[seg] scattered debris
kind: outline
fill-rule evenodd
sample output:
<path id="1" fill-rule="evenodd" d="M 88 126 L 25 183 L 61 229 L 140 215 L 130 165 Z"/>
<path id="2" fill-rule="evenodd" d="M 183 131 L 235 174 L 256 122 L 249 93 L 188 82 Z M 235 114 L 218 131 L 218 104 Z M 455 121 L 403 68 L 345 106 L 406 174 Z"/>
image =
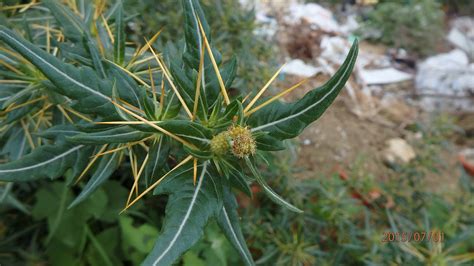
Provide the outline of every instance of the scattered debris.
<path id="1" fill-rule="evenodd" d="M 456 47 L 466 52 L 470 59 L 474 59 L 474 19 L 470 17 L 460 17 L 452 20 L 452 27 L 447 37 L 448 41 L 452 43 Z"/>
<path id="2" fill-rule="evenodd" d="M 404 139 L 398 138 L 392 138 L 394 139 L 389 139 L 387 142 L 387 147 L 384 153 L 385 158 L 384 158 L 387 162 L 392 163 L 407 163 L 409 162 L 416 157 L 415 151 L 414 150 Z"/>
<path id="3" fill-rule="evenodd" d="M 331 33 L 340 33 L 340 28 L 339 23 L 335 20 L 331 11 L 319 5 L 314 3 L 302 4 L 294 3 L 289 6 L 289 13 L 286 17 L 286 20 L 291 24 L 296 24 L 302 21 L 306 21 L 310 24 L 313 29 L 319 29 L 325 32 Z"/>
<path id="4" fill-rule="evenodd" d="M 294 59 L 290 61 L 282 68 L 282 73 L 304 77 L 309 77 L 321 72 L 322 72 L 322 69 L 307 64 L 302 61 L 302 60 L 298 59 Z"/>
<path id="5" fill-rule="evenodd" d="M 332 36 L 324 36 L 321 40 L 320 47 L 322 51 L 320 56 L 324 58 L 332 63 L 340 65 L 344 60 L 351 47 L 351 43 L 345 38 L 338 36 L 330 37 Z"/>
<path id="6" fill-rule="evenodd" d="M 416 85 L 418 93 L 423 97 L 421 106 L 428 110 L 433 110 L 438 108 L 447 109 L 452 109 L 473 110 L 472 99 L 468 98 L 474 94 L 474 63 L 469 64 L 469 59 L 465 52 L 459 49 L 456 49 L 448 53 L 440 54 L 430 57 L 420 64 L 419 63 L 418 72 L 416 78 Z"/>
<path id="7" fill-rule="evenodd" d="M 372 70 L 362 69 L 359 74 L 363 82 L 367 85 L 377 85 L 395 83 L 411 80 L 413 77 L 411 74 L 404 72 L 398 70 L 394 68 L 384 68 L 382 69 L 374 69 Z"/>

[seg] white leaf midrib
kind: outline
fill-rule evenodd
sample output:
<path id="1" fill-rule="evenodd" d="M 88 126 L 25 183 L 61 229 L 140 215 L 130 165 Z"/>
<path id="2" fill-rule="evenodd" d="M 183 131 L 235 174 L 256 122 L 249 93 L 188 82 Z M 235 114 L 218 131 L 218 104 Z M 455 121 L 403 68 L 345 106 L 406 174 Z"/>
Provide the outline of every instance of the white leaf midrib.
<path id="1" fill-rule="evenodd" d="M 207 162 L 205 162 L 203 166 L 202 172 L 201 174 L 190 204 L 186 212 L 185 216 L 180 224 L 176 233 L 173 238 L 170 242 L 168 246 L 156 260 L 154 261 L 153 266 L 156 266 L 165 256 L 171 249 L 176 242 L 184 227 L 192 211 L 201 188 L 205 175 L 207 171 Z"/>
<path id="2" fill-rule="evenodd" d="M 114 153 L 110 159 L 104 167 L 104 168 L 93 182 L 90 187 L 94 187 L 97 182 L 98 182 L 109 167 L 112 162 L 113 162 L 115 158 L 118 153 Z"/>
<path id="3" fill-rule="evenodd" d="M 30 49 L 14 38 L 7 34 L 4 30 L 0 30 L 0 34 L 2 34 L 15 43 L 24 49 L 33 56 L 35 57 L 59 74 L 68 80 L 80 87 L 102 98 L 107 100 L 111 100 L 111 98 L 87 86 L 74 79 L 65 73 L 61 71 L 57 68 L 41 57 L 39 56 Z"/>
<path id="4" fill-rule="evenodd" d="M 252 265 L 252 260 L 249 259 L 247 253 L 241 244 L 236 234 L 229 218 L 226 210 L 224 206 L 223 207 L 223 213 L 225 217 L 226 222 L 228 223 L 229 229 L 231 231 L 232 235 L 233 239 L 234 238 L 237 245 L 245 259 L 249 265 Z"/>
<path id="5" fill-rule="evenodd" d="M 17 172 L 24 171 L 37 168 L 43 166 L 62 158 L 75 151 L 85 146 L 83 145 L 78 145 L 80 146 L 76 146 L 69 150 L 46 161 L 33 165 L 21 168 L 11 169 L 4 170 L 0 170 L 0 174 L 5 173 L 12 173 Z"/>
<path id="6" fill-rule="evenodd" d="M 264 129 L 271 126 L 281 123 L 299 116 L 305 113 L 318 105 L 323 101 L 330 95 L 331 95 L 333 91 L 337 88 L 343 79 L 342 78 L 338 80 L 338 81 L 328 93 L 327 93 L 320 99 L 316 102 L 301 111 L 297 113 L 280 119 L 251 129 L 252 133 L 253 132 Z M 342 73 L 341 77 L 345 76 L 350 69 L 349 67 Z M 351 65 L 354 59 L 355 61 L 356 57 L 354 57 L 356 56 L 352 57 L 348 64 L 349 65 Z"/>
<path id="7" fill-rule="evenodd" d="M 142 132 L 137 131 L 133 131 L 131 132 L 121 133 L 106 135 L 97 135 L 93 136 L 94 139 L 101 138 L 109 138 L 123 136 L 131 135 L 136 134 L 142 134 Z"/>

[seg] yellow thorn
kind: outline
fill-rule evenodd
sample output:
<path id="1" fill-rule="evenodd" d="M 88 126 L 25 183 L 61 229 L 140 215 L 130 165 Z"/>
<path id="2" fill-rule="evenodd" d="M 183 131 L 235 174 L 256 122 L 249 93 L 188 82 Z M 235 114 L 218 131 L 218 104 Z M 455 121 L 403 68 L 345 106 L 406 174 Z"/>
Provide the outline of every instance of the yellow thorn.
<path id="1" fill-rule="evenodd" d="M 137 197 L 129 204 L 127 204 L 125 208 L 120 212 L 120 214 L 127 210 L 130 207 L 134 204 L 141 198 L 150 191 L 154 189 L 162 180 L 175 170 L 177 169 L 186 163 L 193 158 L 191 155 L 187 157 L 181 162 L 164 175 L 153 184 L 149 187 Z"/>
<path id="2" fill-rule="evenodd" d="M 46 96 L 41 96 L 41 97 L 31 100 L 28 101 L 18 105 L 14 105 L 16 104 L 14 103 L 7 107 L 5 111 L 0 112 L 0 114 L 2 114 L 10 112 L 14 110 L 30 104 L 40 101 L 47 98 Z"/>
<path id="3" fill-rule="evenodd" d="M 0 80 L 0 84 L 19 84 L 30 83 L 30 81 L 18 80 Z"/>
<path id="4" fill-rule="evenodd" d="M 193 182 L 194 186 L 196 184 L 197 176 L 197 162 L 198 162 L 197 158 L 194 158 L 193 165 Z"/>
<path id="5" fill-rule="evenodd" d="M 98 45 L 100 54 L 104 56 L 105 54 L 105 49 L 101 39 L 98 33 L 96 36 L 96 40 Z M 93 24 L 94 31 L 96 32 L 98 31 L 97 27 L 95 23 L 91 23 Z M 97 20 L 97 16 L 96 18 L 93 20 Z"/>
<path id="6" fill-rule="evenodd" d="M 121 109 L 139 120 L 143 121 L 146 124 L 152 127 L 176 140 L 192 148 L 196 149 L 196 147 L 192 144 L 181 138 L 162 128 L 143 118 L 128 110 L 112 100 L 111 101 L 112 103 Z"/>
<path id="7" fill-rule="evenodd" d="M 130 64 L 130 67 L 141 64 L 154 59 L 154 56 L 150 56 L 136 61 L 132 64 Z M 158 68 L 154 68 L 157 70 L 158 70 Z M 129 68 L 128 66 L 127 69 Z M 137 73 L 139 73 L 138 71 Z"/>
<path id="8" fill-rule="evenodd" d="M 47 104 L 40 110 L 31 116 L 31 118 L 34 118 L 39 115 L 42 116 L 45 111 L 50 108 L 53 104 L 49 103 Z"/>
<path id="9" fill-rule="evenodd" d="M 63 108 L 59 105 L 55 106 L 57 107 L 68 121 L 72 124 L 74 124 L 73 120 L 70 117 Z"/>
<path id="10" fill-rule="evenodd" d="M 252 100 L 249 104 L 245 107 L 244 112 L 247 112 L 255 103 L 262 95 L 278 75 L 281 71 L 283 68 L 284 66 L 285 65 L 281 66 L 271 78 L 262 88 Z"/>
<path id="11" fill-rule="evenodd" d="M 136 159 L 135 157 L 134 159 L 133 152 L 130 145 L 128 145 L 129 155 L 130 164 L 132 169 L 132 174 L 135 180 L 137 178 Z"/>
<path id="12" fill-rule="evenodd" d="M 66 106 L 63 108 L 69 112 L 86 121 L 92 123 L 93 121 L 93 120 L 82 114 L 74 110 L 73 109 Z"/>
<path id="13" fill-rule="evenodd" d="M 110 29 L 110 28 L 104 16 L 101 13 L 101 17 L 104 25 L 108 34 L 112 44 L 114 44 L 115 40 L 111 30 Z"/>
<path id="14" fill-rule="evenodd" d="M 102 0 L 98 0 L 97 2 L 96 0 L 96 8 L 94 16 L 94 20 L 97 20 L 99 16 L 100 15 L 104 12 L 103 11 L 104 7 L 105 9 L 106 1 Z"/>
<path id="15" fill-rule="evenodd" d="M 98 153 L 95 155 L 94 155 L 90 157 L 95 157 L 95 156 L 99 157 L 107 154 L 116 152 L 126 148 L 128 148 L 128 146 L 122 146 L 117 148 L 116 148 L 103 152 Z M 130 145 L 133 145 L 131 142 Z"/>
<path id="16" fill-rule="evenodd" d="M 127 202 L 126 206 L 127 205 L 128 205 L 130 201 L 131 197 L 133 193 L 134 188 L 136 192 L 136 196 L 138 196 L 138 182 L 141 175 L 147 162 L 149 158 L 149 153 L 148 153 L 145 158 L 140 168 L 134 181 L 134 183 L 131 190 L 130 191 Z"/>
<path id="17" fill-rule="evenodd" d="M 174 85 L 165 65 L 156 54 L 154 50 L 151 46 L 150 42 L 146 41 L 148 46 L 149 46 L 150 51 L 152 52 L 155 58 L 155 59 L 161 68 L 166 78 L 170 84 L 173 90 L 177 96 L 182 105 L 189 117 L 190 118 L 192 119 L 192 114 L 186 104 L 184 100 L 181 96 L 175 85 Z"/>
<path id="18" fill-rule="evenodd" d="M 162 111 L 164 107 L 165 88 L 164 83 L 164 72 L 162 72 L 161 88 L 160 103 L 160 107 L 159 112 L 161 117 L 161 115 Z"/>
<path id="19" fill-rule="evenodd" d="M 199 101 L 200 93 L 201 81 L 203 69 L 204 57 L 204 51 L 205 50 L 201 49 L 200 54 L 200 60 L 198 72 L 198 76 L 197 80 L 195 97 L 194 102 L 192 121 L 196 118 L 197 110 Z"/>
<path id="20" fill-rule="evenodd" d="M 23 62 L 24 64 L 28 64 L 29 62 L 20 55 L 17 53 L 13 51 L 9 50 L 4 47 L 0 47 L 0 51 L 2 51 L 14 57 L 18 60 Z"/>
<path id="21" fill-rule="evenodd" d="M 242 104 L 246 102 L 250 96 L 251 96 L 252 92 L 249 92 L 244 98 L 242 101 Z"/>
<path id="22" fill-rule="evenodd" d="M 56 46 L 57 47 L 54 47 L 52 54 L 53 56 L 57 56 L 57 54 L 59 50 L 60 49 Z M 57 42 L 60 43 L 62 42 L 64 36 L 62 34 L 58 34 L 60 35 L 57 38 Z"/>
<path id="23" fill-rule="evenodd" d="M 14 5 L 10 6 L 0 7 L 0 11 L 12 10 L 20 8 L 29 8 L 31 6 L 39 4 L 34 2 L 36 2 L 36 0 L 33 0 L 33 1 L 27 4 L 22 4 Z M 19 11 L 21 12 L 20 13 L 24 11 L 23 9 Z"/>
<path id="24" fill-rule="evenodd" d="M 119 101 L 125 105 L 130 109 L 133 110 L 138 113 L 143 114 L 144 114 L 144 111 L 136 107 L 122 99 L 118 99 Z"/>
<path id="25" fill-rule="evenodd" d="M 5 67 L 19 75 L 23 75 L 23 73 L 12 65 L 3 60 L 0 60 L 0 64 L 5 66 Z"/>
<path id="26" fill-rule="evenodd" d="M 150 84 L 151 84 L 153 99 L 155 103 L 157 100 L 156 94 L 156 90 L 153 77 L 153 74 L 151 70 L 151 67 L 149 65 L 149 72 Z"/>
<path id="27" fill-rule="evenodd" d="M 285 95 L 289 93 L 303 84 L 308 80 L 306 78 L 295 85 L 282 92 L 268 100 L 251 110 L 246 113 L 245 112 L 245 117 L 246 117 L 257 111 L 262 108 L 276 100 Z"/>
<path id="28" fill-rule="evenodd" d="M 146 45 L 139 49 L 138 48 L 137 52 L 132 58 L 127 66 L 127 68 L 133 64 L 137 58 L 147 51 L 149 48 L 150 47 Z M 163 30 L 163 28 L 161 28 L 150 40 L 149 42 L 152 44 L 154 43 Z M 146 42 L 146 39 L 145 40 Z"/>
<path id="29" fill-rule="evenodd" d="M 26 124 L 24 120 L 22 118 L 20 121 L 23 129 L 25 133 L 25 135 L 32 149 L 35 149 L 34 141 L 33 140 Z"/>
<path id="30" fill-rule="evenodd" d="M 75 185 L 80 181 L 87 172 L 92 166 L 99 157 L 100 156 L 96 155 L 101 153 L 107 148 L 108 144 L 104 144 L 100 150 L 99 151 L 88 164 L 81 173 L 77 179 L 75 183 Z"/>
<path id="31" fill-rule="evenodd" d="M 199 19 L 198 17 L 198 24 L 200 29 L 208 52 L 214 69 L 220 85 L 222 95 L 223 95 L 226 104 L 228 105 L 230 102 L 229 98 L 226 91 L 225 86 L 219 71 L 217 64 L 213 55 L 212 50 L 208 42 L 205 32 Z"/>
<path id="32" fill-rule="evenodd" d="M 60 30 L 49 27 L 49 24 L 46 25 L 48 26 L 44 26 L 39 24 L 33 24 L 30 26 L 34 29 L 41 29 L 46 31 L 47 30 L 48 30 L 53 33 L 60 35 L 61 33 L 61 31 Z"/>
<path id="33" fill-rule="evenodd" d="M 133 77 L 136 80 L 147 88 L 150 88 L 150 86 L 139 77 L 138 76 L 131 72 L 127 69 L 119 65 L 114 62 L 107 59 L 104 59 L 107 61 L 113 64 L 118 67 L 129 75 Z"/>
<path id="34" fill-rule="evenodd" d="M 142 124 L 146 124 L 145 122 L 141 121 L 103 121 L 101 122 L 93 122 L 96 124 L 113 125 L 131 125 Z M 148 121 L 152 123 L 160 122 L 161 121 Z"/>

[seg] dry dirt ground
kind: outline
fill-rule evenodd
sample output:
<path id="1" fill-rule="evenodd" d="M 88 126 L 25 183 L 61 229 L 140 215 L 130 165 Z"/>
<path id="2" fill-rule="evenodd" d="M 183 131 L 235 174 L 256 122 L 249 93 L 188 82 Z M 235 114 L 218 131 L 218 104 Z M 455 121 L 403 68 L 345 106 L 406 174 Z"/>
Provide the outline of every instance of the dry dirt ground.
<path id="1" fill-rule="evenodd" d="M 364 172 L 372 175 L 379 179 L 396 178 L 395 172 L 385 163 L 385 157 L 386 141 L 393 138 L 403 138 L 410 144 L 421 141 L 419 135 L 405 129 L 407 125 L 417 121 L 426 121 L 428 114 L 401 101 L 396 101 L 391 104 L 379 108 L 374 116 L 362 117 L 353 111 L 354 103 L 344 90 L 320 119 L 305 129 L 302 135 L 297 139 L 298 144 L 298 158 L 294 166 L 294 170 L 296 177 L 301 179 L 327 177 L 341 169 L 349 172 L 355 164 Z M 473 147 L 474 118 L 473 114 L 456 115 L 457 125 L 464 129 L 466 135 L 454 134 L 449 141 L 457 144 L 441 151 L 438 155 L 443 159 L 439 174 L 428 174 L 428 182 L 434 187 L 439 187 L 439 184 L 446 184 L 445 189 L 449 189 L 449 184 L 453 184 L 459 174 L 460 168 L 457 155 L 460 150 L 469 147 Z M 323 75 L 319 75 L 285 97 L 284 101 L 292 101 L 298 99 L 311 89 L 323 84 L 329 78 Z M 280 88 L 288 87 L 302 79 L 298 77 L 287 77 L 285 81 L 281 81 L 275 85 Z"/>

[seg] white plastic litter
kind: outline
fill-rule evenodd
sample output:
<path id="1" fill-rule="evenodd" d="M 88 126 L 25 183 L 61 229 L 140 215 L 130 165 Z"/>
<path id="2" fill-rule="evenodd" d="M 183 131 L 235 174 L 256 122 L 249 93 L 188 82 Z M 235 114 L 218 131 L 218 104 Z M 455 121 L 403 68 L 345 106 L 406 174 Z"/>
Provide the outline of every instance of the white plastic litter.
<path id="1" fill-rule="evenodd" d="M 474 68 L 473 64 L 469 65 L 469 60 L 467 56 L 463 51 L 457 49 L 450 52 L 430 57 L 420 64 L 418 68 L 418 73 L 416 79 L 416 83 L 417 89 L 424 92 L 445 94 L 462 96 L 467 95 L 469 91 L 474 90 Z"/>
<path id="2" fill-rule="evenodd" d="M 294 3 L 289 6 L 289 13 L 285 19 L 292 24 L 296 24 L 303 20 L 307 22 L 316 29 L 319 29 L 326 32 L 331 32 L 340 33 L 340 27 L 338 23 L 334 18 L 332 13 L 330 10 L 326 9 L 319 5 L 314 3 L 302 4 Z"/>
<path id="3" fill-rule="evenodd" d="M 456 47 L 466 52 L 471 59 L 474 59 L 474 19 L 469 17 L 461 17 L 453 20 L 451 29 L 447 37 L 448 41 L 452 43 Z"/>
<path id="4" fill-rule="evenodd" d="M 375 69 L 371 70 L 361 69 L 359 73 L 361 80 L 367 85 L 379 85 L 395 83 L 406 81 L 413 79 L 413 75 L 405 72 L 400 71 L 394 68 L 385 68 L 383 69 Z"/>
<path id="5" fill-rule="evenodd" d="M 351 45 L 347 39 L 337 36 L 332 37 L 328 36 L 324 36 L 321 40 L 320 47 L 322 51 L 320 56 L 324 58 L 332 63 L 340 65 L 345 59 L 350 49 Z"/>
<path id="6" fill-rule="evenodd" d="M 322 69 L 307 64 L 302 61 L 303 60 L 297 59 L 293 59 L 284 66 L 282 70 L 282 73 L 304 77 L 309 77 L 321 72 L 322 72 Z"/>
<path id="7" fill-rule="evenodd" d="M 423 106 L 429 109 L 441 108 L 471 110 L 474 108 L 472 101 L 472 96 L 474 92 L 474 64 L 469 64 L 469 59 L 465 52 L 459 49 L 456 49 L 450 52 L 430 57 L 423 62 L 418 67 L 418 72 L 416 78 L 416 83 L 417 91 L 422 95 L 430 95 L 431 97 L 423 101 Z"/>

